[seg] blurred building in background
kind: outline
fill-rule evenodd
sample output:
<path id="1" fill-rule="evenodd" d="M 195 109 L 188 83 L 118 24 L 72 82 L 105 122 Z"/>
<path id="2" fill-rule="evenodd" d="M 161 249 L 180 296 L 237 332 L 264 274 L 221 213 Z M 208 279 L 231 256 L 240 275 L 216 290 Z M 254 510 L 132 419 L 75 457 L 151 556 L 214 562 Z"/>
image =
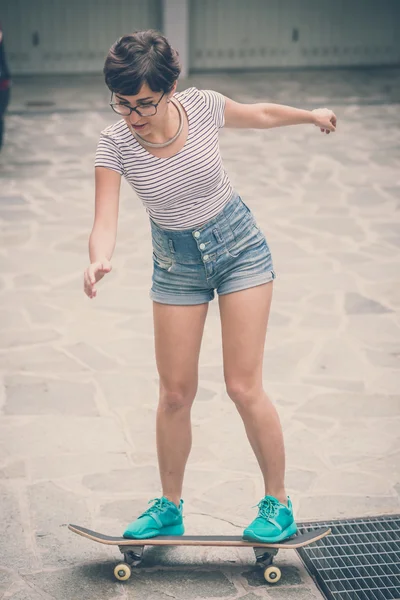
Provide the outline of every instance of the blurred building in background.
<path id="1" fill-rule="evenodd" d="M 56 74 L 101 72 L 106 52 L 114 41 L 122 35 L 139 29 L 154 28 L 163 31 L 180 53 L 185 73 L 212 70 L 247 69 L 292 67 L 313 67 L 395 65 L 400 64 L 400 0 L 0 0 L 0 18 L 3 24 L 10 66 L 12 74 Z"/>

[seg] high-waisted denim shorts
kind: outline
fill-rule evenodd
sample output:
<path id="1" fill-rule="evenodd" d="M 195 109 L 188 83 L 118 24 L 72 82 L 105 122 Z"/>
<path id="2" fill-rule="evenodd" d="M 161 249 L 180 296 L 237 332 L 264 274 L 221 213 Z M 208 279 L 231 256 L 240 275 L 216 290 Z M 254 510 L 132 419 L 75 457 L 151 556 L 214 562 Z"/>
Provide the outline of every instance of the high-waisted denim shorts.
<path id="1" fill-rule="evenodd" d="M 275 278 L 270 250 L 264 235 L 258 226 L 252 213 L 239 196 L 235 195 L 225 206 L 218 215 L 196 229 L 176 230 L 168 230 L 161 228 L 150 219 L 153 249 L 153 262 L 154 266 L 150 296 L 155 302 L 177 305 L 194 305 L 210 302 L 214 297 L 214 289 L 220 295 L 226 294 L 267 283 Z"/>

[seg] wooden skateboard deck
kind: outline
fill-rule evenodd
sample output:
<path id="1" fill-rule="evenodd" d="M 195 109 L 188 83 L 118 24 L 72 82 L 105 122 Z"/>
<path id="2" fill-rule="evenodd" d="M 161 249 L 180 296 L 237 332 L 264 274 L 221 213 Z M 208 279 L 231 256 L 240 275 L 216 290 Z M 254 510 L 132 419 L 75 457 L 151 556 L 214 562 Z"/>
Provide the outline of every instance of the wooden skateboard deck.
<path id="1" fill-rule="evenodd" d="M 210 546 L 233 547 L 248 547 L 253 548 L 259 565 L 265 567 L 264 576 L 268 582 L 275 583 L 280 579 L 281 573 L 279 569 L 272 565 L 273 557 L 277 554 L 279 549 L 296 549 L 306 546 L 323 538 L 331 533 L 331 529 L 327 527 L 310 530 L 278 543 L 266 543 L 245 541 L 240 536 L 219 536 L 215 535 L 207 536 L 191 536 L 187 535 L 181 536 L 159 536 L 147 539 L 130 539 L 122 537 L 116 537 L 105 535 L 77 525 L 70 524 L 67 528 L 74 533 L 101 544 L 118 546 L 126 561 L 116 566 L 114 572 L 116 578 L 122 581 L 129 579 L 132 566 L 137 566 L 142 562 L 143 551 L 146 546 Z"/>
<path id="2" fill-rule="evenodd" d="M 186 535 L 182 536 L 159 536 L 147 539 L 130 539 L 122 537 L 115 537 L 102 534 L 85 528 L 80 526 L 70 524 L 68 527 L 71 531 L 96 542 L 108 545 L 127 546 L 192 546 L 255 547 L 285 549 L 296 549 L 317 541 L 331 532 L 330 528 L 322 528 L 309 531 L 295 536 L 282 542 L 273 544 L 272 543 L 266 544 L 259 542 L 244 541 L 242 537 L 236 536 L 190 536 Z"/>

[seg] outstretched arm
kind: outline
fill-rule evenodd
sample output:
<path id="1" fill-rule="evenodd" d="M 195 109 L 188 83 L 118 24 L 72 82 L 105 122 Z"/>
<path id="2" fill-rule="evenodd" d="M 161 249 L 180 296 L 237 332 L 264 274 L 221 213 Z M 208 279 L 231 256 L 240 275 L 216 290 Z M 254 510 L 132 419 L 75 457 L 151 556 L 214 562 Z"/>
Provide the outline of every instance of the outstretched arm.
<path id="1" fill-rule="evenodd" d="M 321 129 L 322 132 L 330 133 L 336 131 L 336 115 L 329 109 L 325 108 L 321 108 L 310 111 L 283 105 L 270 103 L 242 104 L 226 98 L 225 111 L 225 127 L 238 128 L 247 128 L 266 129 L 290 125 L 307 124 L 313 124 Z"/>

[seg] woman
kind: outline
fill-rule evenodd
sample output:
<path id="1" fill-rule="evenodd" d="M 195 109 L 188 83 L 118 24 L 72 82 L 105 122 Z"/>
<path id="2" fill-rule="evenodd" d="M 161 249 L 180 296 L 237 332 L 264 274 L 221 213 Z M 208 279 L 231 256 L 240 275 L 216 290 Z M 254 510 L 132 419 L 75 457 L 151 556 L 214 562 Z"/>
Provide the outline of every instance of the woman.
<path id="1" fill-rule="evenodd" d="M 4 135 L 4 118 L 10 99 L 11 77 L 6 58 L 4 44 L 2 27 L 0 22 L 0 151 L 3 145 Z"/>
<path id="2" fill-rule="evenodd" d="M 239 104 L 213 91 L 200 91 L 194 87 L 176 94 L 176 86 L 180 70 L 177 54 L 162 35 L 150 30 L 123 37 L 112 46 L 105 61 L 105 81 L 111 92 L 111 108 L 123 118 L 102 132 L 96 155 L 96 207 L 94 224 L 89 243 L 90 263 L 84 274 L 84 289 L 89 298 L 96 297 L 98 281 L 111 270 L 111 260 L 116 240 L 120 179 L 124 176 L 142 200 L 150 217 L 154 266 L 151 293 L 153 304 L 156 360 L 160 382 L 160 394 L 157 415 L 157 450 L 163 494 L 138 518 L 127 526 L 124 537 L 144 539 L 158 535 L 182 535 L 184 531 L 182 489 L 185 467 L 191 447 L 190 414 L 198 383 L 198 359 L 208 304 L 218 291 L 222 329 L 224 374 L 228 394 L 242 417 L 247 435 L 262 472 L 265 484 L 265 496 L 260 502 L 258 516 L 244 531 L 244 539 L 266 542 L 277 542 L 295 534 L 297 529 L 290 500 L 286 494 L 284 481 L 285 459 L 281 425 L 275 408 L 263 390 L 262 377 L 263 352 L 275 274 L 268 245 L 251 212 L 232 187 L 222 165 L 218 142 L 218 132 L 221 127 L 266 128 L 307 123 L 320 127 L 322 132 L 335 131 L 336 117 L 330 109 L 308 111 L 272 104 Z"/>

